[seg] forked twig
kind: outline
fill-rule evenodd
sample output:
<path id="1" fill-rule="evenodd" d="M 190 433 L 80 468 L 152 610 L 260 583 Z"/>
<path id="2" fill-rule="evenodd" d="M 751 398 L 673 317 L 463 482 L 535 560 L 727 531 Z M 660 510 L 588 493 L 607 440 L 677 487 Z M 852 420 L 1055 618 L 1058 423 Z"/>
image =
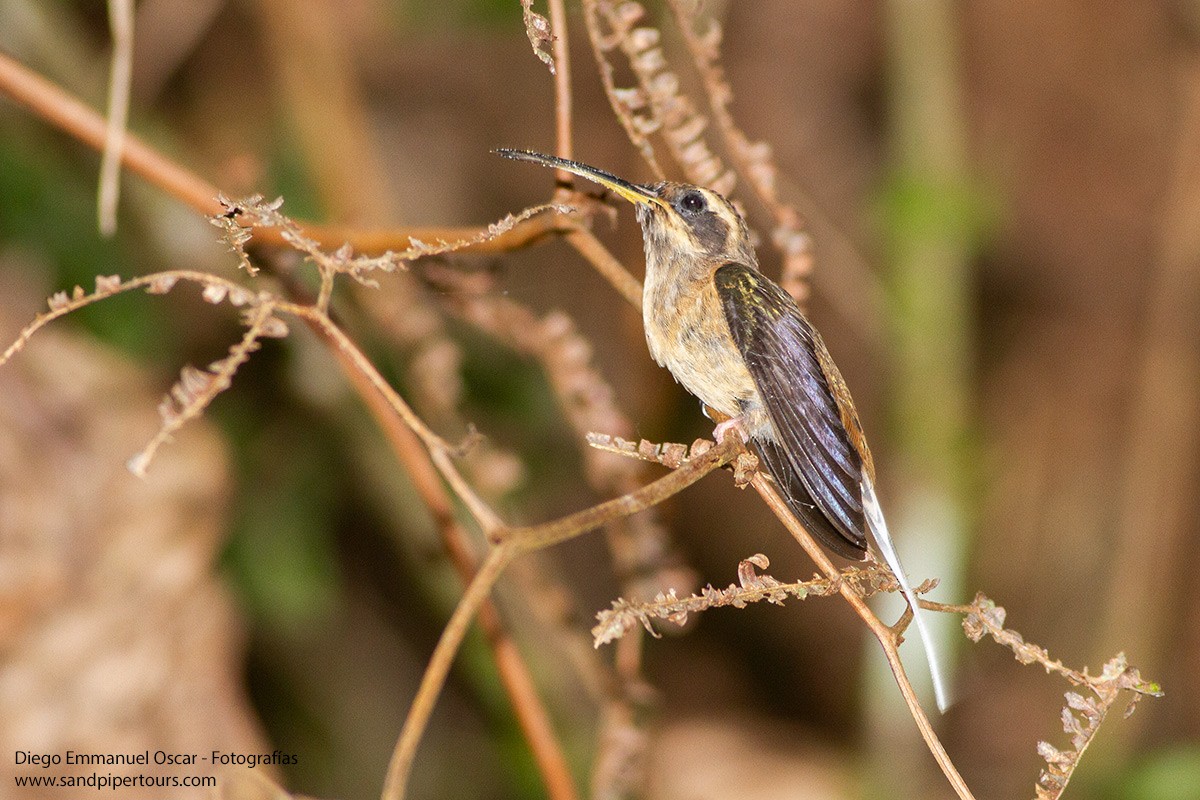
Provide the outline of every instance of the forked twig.
<path id="1" fill-rule="evenodd" d="M 443 632 L 427 667 L 392 756 L 383 793 L 383 800 L 402 800 L 418 746 L 456 654 L 479 605 L 487 597 L 507 565 L 520 553 L 548 546 L 590 531 L 609 521 L 635 513 L 656 504 L 689 486 L 736 455 L 737 445 L 731 440 L 725 444 L 710 449 L 680 468 L 629 494 L 553 521 L 527 527 L 511 528 L 501 525 L 493 534 L 494 545 L 480 570 L 465 592 Z"/>
<path id="2" fill-rule="evenodd" d="M 941 770 L 961 800 L 973 800 L 973 795 L 942 745 L 921 705 L 903 667 L 893 630 L 879 619 L 849 582 L 839 582 L 839 592 L 879 642 L 904 700 L 927 746 Z M 773 485 L 760 473 L 752 480 L 751 484 L 822 572 L 831 580 L 836 580 L 839 573 L 822 549 L 788 509 Z"/>
<path id="3" fill-rule="evenodd" d="M 842 571 L 837 580 L 819 577 L 808 580 L 785 583 L 755 570 L 768 568 L 770 563 L 765 555 L 757 554 L 740 562 L 737 569 L 738 582 L 718 590 L 710 584 L 698 592 L 686 597 L 679 597 L 673 589 L 660 594 L 650 601 L 632 601 L 621 598 L 614 600 L 611 607 L 596 613 L 597 624 L 591 629 L 595 646 L 606 644 L 640 627 L 656 638 L 660 635 L 653 627 L 652 620 L 664 620 L 680 626 L 685 624 L 691 615 L 714 608 L 728 607 L 743 608 L 752 603 L 761 602 L 783 605 L 787 597 L 802 600 L 811 596 L 824 597 L 838 593 L 842 581 L 854 584 L 859 595 L 865 598 L 882 591 L 896 591 L 899 587 L 890 573 L 871 567 L 864 569 L 849 567 Z M 921 590 L 933 588 L 927 584 Z"/>
<path id="4" fill-rule="evenodd" d="M 983 594 L 978 592 L 972 603 L 967 605 L 953 605 L 923 602 L 923 606 L 935 610 L 963 614 L 963 630 L 974 643 L 986 635 L 1013 651 L 1017 661 L 1023 664 L 1039 664 L 1049 673 L 1060 675 L 1073 685 L 1087 688 L 1093 696 L 1085 697 L 1075 692 L 1066 692 L 1066 703 L 1061 713 L 1063 730 L 1071 736 L 1072 748 L 1062 750 L 1045 741 L 1038 741 L 1037 749 L 1047 766 L 1041 771 L 1035 788 L 1036 800 L 1056 800 L 1061 796 L 1082 756 L 1091 743 L 1108 713 L 1125 691 L 1132 695 L 1125 717 L 1133 713 L 1139 700 L 1144 697 L 1162 697 L 1163 691 L 1157 683 L 1143 679 L 1139 671 L 1128 664 L 1124 654 L 1120 653 L 1105 663 L 1099 676 L 1066 667 L 1060 660 L 1051 659 L 1046 649 L 1025 640 L 1019 632 L 1005 627 L 1006 612 Z"/>

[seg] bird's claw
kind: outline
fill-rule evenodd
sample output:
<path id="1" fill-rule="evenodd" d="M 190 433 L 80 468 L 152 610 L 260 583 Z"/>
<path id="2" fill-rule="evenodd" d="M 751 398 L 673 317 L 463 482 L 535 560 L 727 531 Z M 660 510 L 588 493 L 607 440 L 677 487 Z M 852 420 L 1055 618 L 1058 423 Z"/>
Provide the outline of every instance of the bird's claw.
<path id="1" fill-rule="evenodd" d="M 738 434 L 742 443 L 749 441 L 749 436 L 743 425 L 743 416 L 737 416 L 721 422 L 715 427 L 713 435 L 715 440 L 719 445 L 723 441 L 725 434 L 732 430 Z"/>

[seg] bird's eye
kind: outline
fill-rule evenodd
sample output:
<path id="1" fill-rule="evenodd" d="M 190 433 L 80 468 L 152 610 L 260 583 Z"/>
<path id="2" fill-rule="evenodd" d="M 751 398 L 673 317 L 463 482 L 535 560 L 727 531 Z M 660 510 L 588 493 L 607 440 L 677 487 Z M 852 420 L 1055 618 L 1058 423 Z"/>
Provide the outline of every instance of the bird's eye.
<path id="1" fill-rule="evenodd" d="M 696 214 L 706 210 L 706 202 L 704 197 L 699 191 L 688 191 L 682 195 L 679 201 L 679 206 L 682 212 L 692 214 Z"/>

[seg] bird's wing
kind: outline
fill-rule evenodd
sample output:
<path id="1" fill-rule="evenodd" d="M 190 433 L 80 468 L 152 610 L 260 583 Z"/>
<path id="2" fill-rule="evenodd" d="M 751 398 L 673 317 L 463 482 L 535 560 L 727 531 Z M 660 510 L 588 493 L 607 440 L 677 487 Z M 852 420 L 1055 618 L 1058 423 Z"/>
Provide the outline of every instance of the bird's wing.
<path id="1" fill-rule="evenodd" d="M 778 440 L 758 450 L 783 491 L 788 492 L 788 484 L 798 478 L 808 497 L 793 499 L 812 502 L 842 541 L 831 540 L 829 531 L 812 530 L 839 554 L 862 558 L 867 546 L 862 491 L 864 463 L 871 464 L 848 394 L 820 338 L 784 290 L 757 271 L 743 265 L 730 263 L 715 270 L 714 281 L 729 329 L 756 386 Z"/>

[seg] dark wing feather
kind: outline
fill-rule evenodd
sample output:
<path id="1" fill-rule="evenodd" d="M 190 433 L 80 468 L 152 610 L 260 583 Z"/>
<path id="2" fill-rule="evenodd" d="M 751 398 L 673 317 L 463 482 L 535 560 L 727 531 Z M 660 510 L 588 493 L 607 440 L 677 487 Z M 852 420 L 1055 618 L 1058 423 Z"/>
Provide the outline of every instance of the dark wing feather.
<path id="1" fill-rule="evenodd" d="M 757 451 L 791 508 L 810 531 L 833 551 L 850 558 L 863 558 L 867 547 L 861 485 L 864 461 L 847 432 L 842 408 L 831 389 L 825 366 L 829 356 L 819 357 L 825 346 L 788 294 L 765 276 L 741 264 L 726 264 L 715 271 L 714 280 L 730 331 L 757 388 L 778 440 L 755 437 Z"/>

